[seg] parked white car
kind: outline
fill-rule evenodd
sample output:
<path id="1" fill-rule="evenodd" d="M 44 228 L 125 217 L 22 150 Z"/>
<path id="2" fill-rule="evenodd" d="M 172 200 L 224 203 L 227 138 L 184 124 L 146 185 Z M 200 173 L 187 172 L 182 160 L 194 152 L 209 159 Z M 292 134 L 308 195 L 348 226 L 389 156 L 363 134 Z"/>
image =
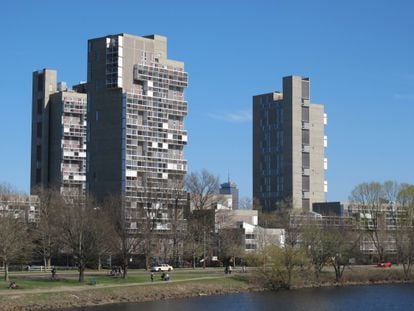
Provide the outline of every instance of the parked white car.
<path id="1" fill-rule="evenodd" d="M 173 269 L 173 267 L 167 264 L 159 264 L 161 265 L 156 265 L 151 268 L 151 272 L 168 271 L 172 271 Z"/>

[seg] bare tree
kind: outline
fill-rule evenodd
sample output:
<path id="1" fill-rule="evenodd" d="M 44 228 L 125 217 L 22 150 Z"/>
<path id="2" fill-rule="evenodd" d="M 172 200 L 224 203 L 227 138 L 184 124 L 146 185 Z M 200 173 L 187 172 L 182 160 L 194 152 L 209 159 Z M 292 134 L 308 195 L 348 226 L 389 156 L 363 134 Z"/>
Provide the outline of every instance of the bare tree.
<path id="1" fill-rule="evenodd" d="M 39 220 L 36 224 L 34 230 L 35 249 L 43 258 L 45 268 L 46 267 L 50 267 L 52 254 L 57 250 L 59 243 L 59 228 L 57 224 L 57 219 L 60 212 L 63 207 L 64 203 L 58 188 L 38 188 L 33 192 L 39 197 Z"/>
<path id="2" fill-rule="evenodd" d="M 253 203 L 251 198 L 247 197 L 242 197 L 239 202 L 239 209 L 246 210 L 251 210 L 253 207 Z"/>
<path id="3" fill-rule="evenodd" d="M 9 214 L 7 215 L 0 215 L 0 257 L 3 263 L 4 267 L 4 280 L 7 281 L 9 280 L 9 265 L 13 262 L 23 258 L 27 256 L 31 249 L 31 242 L 28 233 L 26 225 L 22 219 L 16 219 L 13 215 Z"/>
<path id="4" fill-rule="evenodd" d="M 397 203 L 399 193 L 402 189 L 402 185 L 395 181 L 385 181 L 382 186 L 382 195 L 386 202 L 389 204 L 393 205 Z"/>
<path id="5" fill-rule="evenodd" d="M 170 180 L 169 189 L 170 195 L 172 199 L 172 205 L 169 209 L 169 215 L 171 226 L 171 233 L 173 252 L 173 257 L 174 265 L 178 267 L 180 263 L 180 257 L 183 252 L 183 246 L 185 233 L 184 218 L 184 204 L 186 204 L 186 197 L 184 189 L 184 183 L 183 179 L 180 178 L 176 179 Z"/>
<path id="6" fill-rule="evenodd" d="M 201 229 L 200 225 L 202 225 L 202 217 L 194 217 L 193 218 L 191 214 L 188 220 L 186 233 L 184 239 L 184 253 L 187 257 L 191 257 L 192 267 L 195 268 L 196 266 L 196 259 L 204 253 L 205 249 L 205 245 L 203 242 L 205 237 L 204 230 Z"/>
<path id="7" fill-rule="evenodd" d="M 103 242 L 99 241 L 106 238 L 101 234 L 104 229 L 100 220 L 103 215 L 100 209 L 96 208 L 96 205 L 90 197 L 80 195 L 65 197 L 65 206 L 62 208 L 59 219 L 59 225 L 61 229 L 60 234 L 61 239 L 65 247 L 71 252 L 78 267 L 79 273 L 79 282 L 84 282 L 84 272 L 87 265 L 96 263 L 99 252 L 99 247 Z"/>
<path id="8" fill-rule="evenodd" d="M 9 267 L 10 263 L 20 260 L 27 256 L 31 250 L 31 241 L 28 233 L 27 226 L 24 219 L 15 216 L 14 212 L 3 208 L 0 214 L 0 258 L 2 261 L 4 268 L 4 280 L 9 281 Z M 0 184 L 0 204 L 6 204 L 18 194 L 13 187 L 7 184 Z"/>
<path id="9" fill-rule="evenodd" d="M 411 277 L 411 272 L 414 261 L 414 185 L 403 185 L 397 196 L 397 200 L 400 204 L 400 209 L 405 213 L 397 218 L 395 234 L 395 238 L 398 260 L 403 266 L 405 280 L 409 280 Z"/>
<path id="10" fill-rule="evenodd" d="M 356 186 L 351 193 L 350 199 L 351 203 L 361 210 L 360 226 L 367 235 L 374 246 L 376 251 L 378 261 L 383 261 L 388 241 L 388 235 L 385 217 L 385 212 L 384 208 L 386 203 L 388 204 L 388 202 L 385 198 L 384 193 L 384 188 L 382 184 L 377 182 L 372 182 L 368 183 L 362 183 Z"/>
<path id="11" fill-rule="evenodd" d="M 137 230 L 131 229 L 131 227 L 129 219 L 133 218 L 137 219 L 137 214 L 133 215 L 131 210 L 127 211 L 125 207 L 124 200 L 121 196 L 112 196 L 107 198 L 106 199 L 103 208 L 108 217 L 110 223 L 115 234 L 108 240 L 112 245 L 113 252 L 120 258 L 122 270 L 123 272 L 122 277 L 127 279 L 128 273 L 129 261 L 133 254 L 137 253 L 141 239 L 138 234 Z"/>
<path id="12" fill-rule="evenodd" d="M 235 266 L 236 258 L 241 258 L 244 254 L 244 247 L 243 249 L 244 243 L 243 244 L 244 237 L 244 229 L 238 228 L 224 228 L 219 230 L 218 234 L 220 250 L 221 257 L 231 259 L 229 261 L 233 263 L 233 266 Z"/>
<path id="13" fill-rule="evenodd" d="M 200 172 L 193 172 L 188 175 L 185 182 L 186 189 L 190 193 L 191 197 L 191 202 L 195 210 L 202 210 L 210 208 L 211 204 L 214 199 L 214 194 L 218 193 L 219 185 L 219 178 L 211 173 L 205 169 Z"/>

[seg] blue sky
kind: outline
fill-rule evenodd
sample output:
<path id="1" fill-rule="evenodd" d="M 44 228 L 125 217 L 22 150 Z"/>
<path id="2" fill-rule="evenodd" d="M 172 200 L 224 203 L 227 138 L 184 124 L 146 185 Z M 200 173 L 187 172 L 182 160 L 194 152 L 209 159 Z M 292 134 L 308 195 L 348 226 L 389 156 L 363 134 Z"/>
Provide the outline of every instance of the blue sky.
<path id="1" fill-rule="evenodd" d="M 0 26 L 2 30 L 0 66 L 2 70 L 0 77 L 0 181 L 5 181 L 24 191 L 29 191 L 30 168 L 31 72 L 45 67 L 58 69 L 58 77 L 72 85 L 86 78 L 86 53 L 87 39 L 121 32 L 142 35 L 157 33 L 168 37 L 169 58 L 184 61 L 189 75 L 189 87 L 185 95 L 190 105 L 186 124 L 189 134 L 189 143 L 185 151 L 190 170 L 208 169 L 225 180 L 229 171 L 232 179 L 239 185 L 241 196 L 252 196 L 252 131 L 251 116 L 253 95 L 281 89 L 281 78 L 293 74 L 311 77 L 311 101 L 325 104 L 329 122 L 327 128 L 329 169 L 326 175 L 329 185 L 328 200 L 346 200 L 353 187 L 360 182 L 392 180 L 414 183 L 414 167 L 412 159 L 414 152 L 414 60 L 414 1 L 358 1 L 298 1 L 242 1 L 121 1 L 15 1 L 3 2 L 0 14 Z"/>

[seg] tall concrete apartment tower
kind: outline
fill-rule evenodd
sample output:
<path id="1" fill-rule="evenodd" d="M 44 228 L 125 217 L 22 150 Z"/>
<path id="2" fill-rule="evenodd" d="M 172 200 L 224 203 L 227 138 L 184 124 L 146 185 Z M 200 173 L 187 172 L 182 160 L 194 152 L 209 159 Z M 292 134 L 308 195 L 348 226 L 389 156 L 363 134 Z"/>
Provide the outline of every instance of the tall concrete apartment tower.
<path id="1" fill-rule="evenodd" d="M 57 71 L 48 69 L 33 72 L 32 95 L 32 128 L 31 151 L 31 192 L 37 187 L 58 187 L 62 193 L 84 193 L 86 188 L 86 118 L 87 96 L 84 90 L 84 85 L 79 85 L 69 90 L 63 82 L 57 84 Z"/>
<path id="2" fill-rule="evenodd" d="M 324 171 L 327 167 L 327 160 L 324 156 L 324 149 L 327 145 L 327 138 L 324 134 L 324 126 L 327 120 L 323 105 L 310 103 L 310 79 L 297 76 L 283 77 L 283 93 L 274 92 L 253 97 L 253 197 L 255 201 L 255 208 L 261 208 L 265 211 L 271 211 L 277 209 L 277 203 L 281 201 L 288 201 L 292 203 L 294 209 L 305 211 L 311 211 L 313 202 L 324 202 L 327 183 L 324 179 Z"/>
<path id="3" fill-rule="evenodd" d="M 109 195 L 125 195 L 125 215 L 130 221 L 131 229 L 135 229 L 141 212 L 148 209 L 158 219 L 157 226 L 159 230 L 168 230 L 168 219 L 173 208 L 182 207 L 186 202 L 183 184 L 187 166 L 183 151 L 187 141 L 187 133 L 184 128 L 184 119 L 187 114 L 187 103 L 184 99 L 184 90 L 187 86 L 187 74 L 184 70 L 184 63 L 167 59 L 167 37 L 153 35 L 141 37 L 127 34 L 119 34 L 88 40 L 88 118 L 89 129 L 88 152 L 88 188 L 100 201 Z"/>

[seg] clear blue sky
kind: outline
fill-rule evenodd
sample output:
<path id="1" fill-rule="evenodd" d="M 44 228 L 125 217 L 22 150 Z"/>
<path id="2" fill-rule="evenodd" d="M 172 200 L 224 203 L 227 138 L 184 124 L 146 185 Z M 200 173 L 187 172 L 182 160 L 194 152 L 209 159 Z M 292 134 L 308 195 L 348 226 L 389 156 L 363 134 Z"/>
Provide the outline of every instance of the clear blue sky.
<path id="1" fill-rule="evenodd" d="M 31 72 L 45 67 L 58 69 L 59 80 L 67 81 L 71 85 L 86 79 L 86 55 L 87 39 L 121 32 L 142 35 L 157 33 L 168 37 L 169 58 L 185 61 L 190 83 L 186 95 L 189 105 L 189 113 L 186 123 L 189 134 L 189 143 L 186 152 L 190 170 L 208 169 L 225 181 L 228 172 L 239 187 L 242 196 L 252 196 L 252 127 L 251 120 L 253 95 L 281 89 L 281 77 L 293 74 L 311 77 L 311 101 L 324 104 L 329 120 L 327 128 L 329 169 L 326 176 L 329 183 L 328 200 L 346 200 L 353 187 L 362 181 L 391 180 L 414 183 L 414 121 L 414 1 L 365 1 L 270 1 L 193 1 L 105 1 L 25 1 L 4 1 L 0 13 L 1 41 L 0 74 L 0 181 L 6 181 L 25 191 L 29 190 L 30 166 Z"/>

